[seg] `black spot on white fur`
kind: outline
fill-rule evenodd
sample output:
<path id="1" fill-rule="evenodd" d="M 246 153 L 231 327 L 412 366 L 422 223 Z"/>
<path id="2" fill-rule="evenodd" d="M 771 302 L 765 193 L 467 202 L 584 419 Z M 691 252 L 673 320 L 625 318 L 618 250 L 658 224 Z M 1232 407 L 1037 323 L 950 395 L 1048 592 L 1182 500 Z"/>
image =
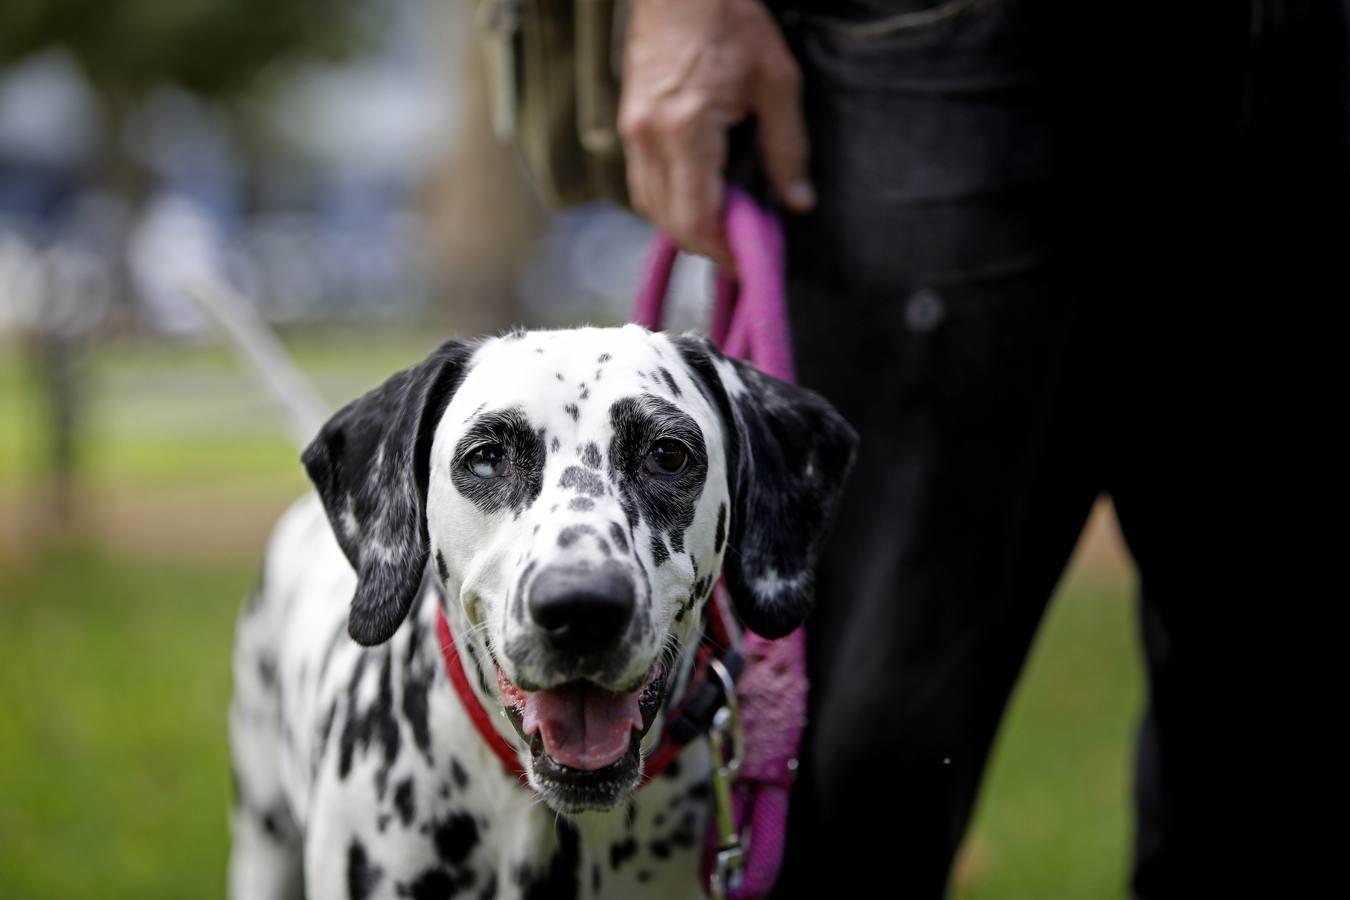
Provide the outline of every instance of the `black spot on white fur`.
<path id="1" fill-rule="evenodd" d="M 479 828 L 472 816 L 464 813 L 456 813 L 434 823 L 432 830 L 433 840 L 438 856 L 442 862 L 453 867 L 457 867 L 466 861 L 479 842 Z"/>
<path id="2" fill-rule="evenodd" d="M 573 490 L 584 495 L 596 498 L 604 496 L 605 490 L 604 482 L 597 473 L 575 466 L 569 466 L 564 471 L 559 482 L 559 487 Z"/>
<path id="3" fill-rule="evenodd" d="M 658 567 L 665 563 L 669 559 L 670 553 L 660 532 L 653 531 L 650 536 L 650 549 L 652 554 L 654 565 Z"/>
<path id="4" fill-rule="evenodd" d="M 399 896 L 408 897 L 414 900 L 443 900 L 454 896 L 461 891 L 472 887 L 475 879 L 475 873 L 471 868 L 455 874 L 443 867 L 436 867 L 425 871 L 409 885 L 399 885 Z"/>
<path id="5" fill-rule="evenodd" d="M 610 846 L 610 865 L 611 871 L 619 871 L 624 864 L 635 856 L 638 848 L 636 842 L 631 837 Z"/>
<path id="6" fill-rule="evenodd" d="M 581 455 L 582 461 L 588 468 L 595 469 L 600 469 L 602 462 L 602 458 L 598 446 L 593 442 L 588 442 L 583 449 Z"/>
<path id="7" fill-rule="evenodd" d="M 347 862 L 347 875 L 348 895 L 351 900 L 364 900 L 370 896 L 378 885 L 383 876 L 382 870 L 370 861 L 365 847 L 359 840 L 354 838 L 348 847 Z"/>
<path id="8" fill-rule="evenodd" d="M 681 391 L 668 369 L 661 367 L 658 369 L 666 385 L 675 397 L 681 397 Z"/>
<path id="9" fill-rule="evenodd" d="M 610 522 L 610 535 L 619 552 L 624 553 L 628 552 L 628 541 L 623 528 L 618 522 Z"/>
<path id="10" fill-rule="evenodd" d="M 382 752 L 375 777 L 387 776 L 389 769 L 397 758 L 400 747 L 400 732 L 393 714 L 391 675 L 391 655 L 385 647 L 382 652 L 368 650 L 362 653 L 348 685 L 346 717 L 339 744 L 339 777 L 345 779 L 349 775 L 357 749 L 367 753 L 373 745 Z M 380 656 L 376 698 L 362 710 L 358 704 L 361 682 L 372 659 Z"/>
<path id="11" fill-rule="evenodd" d="M 260 822 L 264 832 L 270 839 L 280 842 L 289 837 L 290 828 L 288 826 L 289 815 L 284 806 L 279 805 L 264 812 L 260 818 Z"/>
<path id="12" fill-rule="evenodd" d="M 409 778 L 405 778 L 396 785 L 393 796 L 393 803 L 399 819 L 405 828 L 411 826 L 416 814 L 416 810 L 413 780 Z"/>
<path id="13" fill-rule="evenodd" d="M 261 655 L 257 662 L 257 667 L 259 680 L 264 690 L 274 690 L 277 685 L 276 660 L 269 655 Z"/>
<path id="14" fill-rule="evenodd" d="M 547 870 L 536 876 L 528 870 L 521 870 L 519 879 L 523 895 L 528 900 L 569 900 L 578 896 L 579 866 L 580 862 L 579 837 L 575 827 L 565 819 L 558 821 L 556 828 L 558 847 L 549 864 Z"/>
<path id="15" fill-rule="evenodd" d="M 579 524 L 566 527 L 559 533 L 557 543 L 560 548 L 565 549 L 570 547 L 583 535 L 599 535 L 594 528 L 585 524 Z"/>
<path id="16" fill-rule="evenodd" d="M 411 733 L 415 745 L 429 765 L 433 764 L 429 719 L 430 693 L 435 683 L 437 673 L 443 664 L 438 654 L 425 652 L 426 642 L 420 617 L 415 612 L 411 619 L 411 633 L 403 664 L 402 687 L 402 713 Z"/>

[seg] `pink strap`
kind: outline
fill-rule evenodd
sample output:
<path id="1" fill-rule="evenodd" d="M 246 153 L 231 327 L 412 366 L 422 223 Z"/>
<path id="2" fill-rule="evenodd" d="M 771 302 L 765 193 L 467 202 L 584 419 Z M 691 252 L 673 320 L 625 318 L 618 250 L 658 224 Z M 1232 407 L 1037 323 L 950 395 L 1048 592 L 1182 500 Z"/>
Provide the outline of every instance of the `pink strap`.
<path id="1" fill-rule="evenodd" d="M 726 893 L 732 900 L 753 900 L 769 895 L 781 867 L 788 810 L 788 796 L 805 719 L 806 702 L 805 633 L 801 627 L 779 641 L 770 641 L 748 633 L 741 648 L 746 665 L 737 687 L 744 736 L 743 761 L 735 792 L 735 811 L 748 847 L 742 879 Z M 709 335 L 726 354 L 747 360 L 766 373 L 790 382 L 794 378 L 784 284 L 784 241 L 777 220 L 747 196 L 733 189 L 728 192 L 724 224 L 737 270 L 735 275 L 718 271 Z M 666 235 L 657 234 L 648 255 L 635 306 L 634 321 L 653 331 L 661 329 L 666 296 L 678 249 Z M 710 832 L 704 870 L 705 879 L 715 850 L 715 832 Z"/>
<path id="2" fill-rule="evenodd" d="M 742 192 L 730 190 L 726 201 L 725 228 L 738 271 L 733 274 L 718 272 L 709 335 L 727 354 L 748 360 L 764 372 L 784 380 L 794 380 L 784 283 L 784 243 L 777 220 Z M 654 239 L 646 262 L 634 312 L 634 322 L 652 330 L 661 330 L 666 295 L 678 250 L 669 237 L 659 233 Z"/>

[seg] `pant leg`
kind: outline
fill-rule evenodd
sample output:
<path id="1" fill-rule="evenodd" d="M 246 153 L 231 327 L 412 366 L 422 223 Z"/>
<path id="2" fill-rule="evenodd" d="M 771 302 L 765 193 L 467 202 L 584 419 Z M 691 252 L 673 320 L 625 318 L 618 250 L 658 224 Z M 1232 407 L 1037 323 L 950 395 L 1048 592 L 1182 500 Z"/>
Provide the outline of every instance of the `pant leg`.
<path id="1" fill-rule="evenodd" d="M 1109 484 L 1141 579 L 1140 619 L 1149 675 L 1149 703 L 1138 737 L 1133 893 L 1140 898 L 1207 896 L 1317 896 L 1339 885 L 1338 849 L 1321 812 L 1341 767 L 1322 723 L 1340 701 L 1323 666 L 1339 656 L 1338 629 L 1330 624 L 1328 585 L 1304 574 L 1318 571 L 1316 543 L 1303 543 L 1302 525 L 1316 517 L 1299 499 L 1320 503 L 1326 477 L 1305 424 L 1325 417 L 1314 360 L 1325 353 L 1314 324 L 1350 297 L 1347 257 L 1345 24 L 1337 3 L 1251 3 L 1246 49 L 1229 82 L 1233 109 L 1225 152 L 1173 194 L 1159 264 L 1148 268 L 1132 294 L 1142 315 L 1117 318 L 1127 346 L 1145 349 L 1115 360 L 1121 428 Z"/>
<path id="2" fill-rule="evenodd" d="M 863 436 L 859 458 L 820 583 L 820 604 L 808 626 L 812 687 L 808 732 L 793 807 L 781 896 L 821 896 L 875 884 L 883 870 L 887 893 L 909 897 L 939 897 L 972 808 L 990 744 L 1037 623 L 1096 495 L 1091 384 L 1096 365 L 1081 302 L 1082 273 L 1072 249 L 1074 227 L 1062 207 L 1072 196 L 1057 173 L 1068 133 L 1058 119 L 1069 99 L 1050 71 L 1058 62 L 1037 43 L 1045 33 L 994 6 L 935 28 L 889 33 L 882 41 L 816 29 L 803 38 L 808 117 L 820 206 L 814 215 L 788 225 L 790 300 L 800 377 L 832 399 Z"/>

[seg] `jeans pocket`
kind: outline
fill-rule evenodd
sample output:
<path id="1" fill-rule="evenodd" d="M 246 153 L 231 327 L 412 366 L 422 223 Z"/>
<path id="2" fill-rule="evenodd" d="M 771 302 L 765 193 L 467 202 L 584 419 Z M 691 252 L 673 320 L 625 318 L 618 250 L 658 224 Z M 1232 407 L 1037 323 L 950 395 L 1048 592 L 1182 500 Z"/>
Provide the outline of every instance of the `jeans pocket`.
<path id="1" fill-rule="evenodd" d="M 952 94 L 1007 90 L 1037 80 L 1047 30 L 1027 0 L 947 0 L 936 5 L 875 18 L 855 19 L 808 13 L 790 18 L 787 29 L 810 64 L 826 72 L 837 81 L 890 92 Z"/>
<path id="2" fill-rule="evenodd" d="M 1021 14 L 1025 0 L 949 0 L 933 8 L 864 21 L 802 16 L 792 32 L 804 77 L 804 99 L 814 163 L 825 190 L 838 183 L 839 195 L 866 207 L 975 202 L 1041 186 L 1054 174 L 1055 98 L 1038 53 L 1045 31 L 1027 28 Z"/>
<path id="3" fill-rule="evenodd" d="M 895 13 L 877 18 L 853 19 L 821 14 L 802 14 L 789 17 L 792 23 L 814 30 L 835 40 L 861 46 L 877 46 L 890 42 L 914 40 L 958 25 L 966 17 L 979 14 L 987 10 L 991 0 L 942 0 L 932 4 L 920 4 L 920 8 Z"/>

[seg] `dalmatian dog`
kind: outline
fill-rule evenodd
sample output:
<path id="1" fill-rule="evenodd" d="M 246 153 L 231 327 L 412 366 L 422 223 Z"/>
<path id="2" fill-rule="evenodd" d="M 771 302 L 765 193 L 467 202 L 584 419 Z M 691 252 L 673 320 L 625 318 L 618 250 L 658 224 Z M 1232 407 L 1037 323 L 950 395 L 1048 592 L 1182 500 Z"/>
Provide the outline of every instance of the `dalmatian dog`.
<path id="1" fill-rule="evenodd" d="M 694 742 L 659 776 L 642 785 L 643 767 L 689 678 L 714 582 L 724 572 L 741 622 L 766 637 L 782 636 L 803 621 L 813 602 L 813 568 L 853 457 L 856 435 L 823 398 L 725 357 L 698 335 L 669 337 L 630 326 L 511 333 L 473 343 L 451 341 L 332 416 L 302 456 L 317 492 L 286 512 L 270 540 L 259 584 L 242 611 L 237 630 L 229 738 L 236 786 L 228 889 L 232 898 L 701 897 L 700 864 L 710 812 L 710 761 L 702 742 Z M 478 703 L 518 755 L 529 785 L 515 778 L 491 750 L 450 683 L 436 628 L 443 614 Z"/>

